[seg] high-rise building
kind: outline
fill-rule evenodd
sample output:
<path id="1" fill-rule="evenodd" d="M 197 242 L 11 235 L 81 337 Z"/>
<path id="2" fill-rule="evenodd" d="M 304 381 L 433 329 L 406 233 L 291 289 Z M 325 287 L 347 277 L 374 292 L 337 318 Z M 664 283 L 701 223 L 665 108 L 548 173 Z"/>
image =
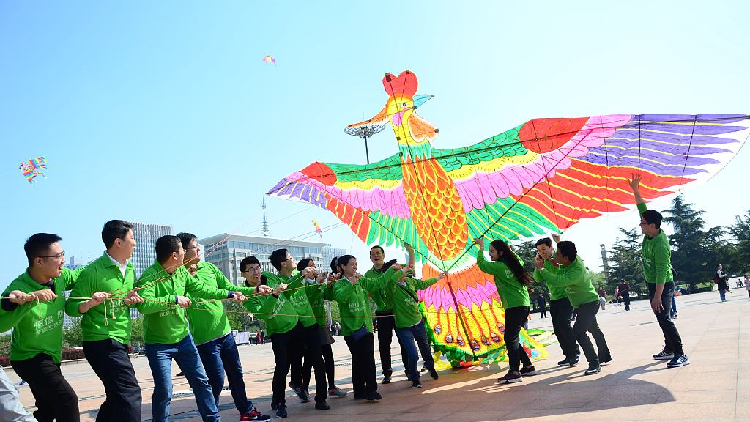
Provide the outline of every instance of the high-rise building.
<path id="1" fill-rule="evenodd" d="M 244 280 L 240 273 L 239 264 L 246 256 L 252 255 L 259 259 L 262 271 L 274 271 L 269 258 L 272 251 L 283 248 L 287 249 L 296 261 L 305 258 L 312 258 L 317 266 L 328 269 L 330 261 L 324 262 L 323 250 L 327 245 L 322 243 L 277 239 L 266 237 L 258 237 L 233 234 L 221 234 L 199 240 L 199 242 L 203 247 L 203 259 L 216 265 L 233 284 L 238 285 Z"/>
<path id="2" fill-rule="evenodd" d="M 323 249 L 322 254 L 323 254 L 322 263 L 323 267 L 325 271 L 330 271 L 330 263 L 334 257 L 339 257 L 347 254 L 347 250 L 342 248 L 335 248 L 328 244 L 321 249 Z"/>
<path id="3" fill-rule="evenodd" d="M 140 277 L 143 272 L 156 261 L 155 244 L 157 239 L 163 236 L 172 234 L 172 226 L 146 223 L 130 222 L 133 226 L 133 232 L 136 244 L 131 261 L 133 265 L 136 278 Z"/>

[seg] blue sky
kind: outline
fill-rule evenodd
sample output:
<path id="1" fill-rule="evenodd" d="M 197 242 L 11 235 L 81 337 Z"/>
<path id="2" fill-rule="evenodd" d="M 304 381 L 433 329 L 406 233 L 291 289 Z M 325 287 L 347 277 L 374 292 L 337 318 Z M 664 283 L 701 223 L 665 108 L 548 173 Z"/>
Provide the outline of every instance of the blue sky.
<path id="1" fill-rule="evenodd" d="M 3 193 L 0 286 L 5 286 L 27 266 L 22 246 L 27 236 L 40 231 L 60 233 L 67 254 L 92 258 L 102 253 L 101 226 L 109 218 L 172 224 L 176 231 L 191 231 L 202 237 L 225 232 L 258 233 L 261 217 L 259 205 L 264 193 L 284 176 L 314 161 L 365 163 L 363 144 L 343 132 L 344 126 L 376 114 L 387 100 L 380 81 L 384 72 L 414 71 L 420 79 L 419 93 L 436 95 L 419 113 L 441 129 L 434 145 L 439 148 L 469 145 L 536 117 L 571 117 L 615 113 L 748 113 L 750 53 L 746 2 L 512 2 L 256 2 L 244 0 L 215 3 L 180 1 L 144 2 L 0 2 L 0 185 Z M 705 211 L 708 225 L 725 225 L 750 208 L 746 190 L 750 153 L 745 147 L 724 171 L 705 184 L 685 188 L 686 199 Z M 565 235 L 577 243 L 590 267 L 599 267 L 599 243 L 614 243 L 619 226 L 635 227 L 638 218 L 627 213 L 581 222 Z M 324 227 L 338 222 L 331 214 L 297 203 L 268 198 L 269 221 L 300 213 L 270 227 L 273 236 L 287 239 L 313 231 L 313 217 Z M 16 168 L 21 161 L 41 155 L 48 156 L 48 176 L 29 187 Z M 366 249 L 345 226 L 325 233 L 324 241 L 349 249 L 367 262 Z M 389 128 L 369 142 L 372 161 L 395 154 L 396 140 Z M 277 67 L 261 61 L 269 54 L 277 59 Z M 656 209 L 666 208 L 667 199 L 655 202 Z"/>

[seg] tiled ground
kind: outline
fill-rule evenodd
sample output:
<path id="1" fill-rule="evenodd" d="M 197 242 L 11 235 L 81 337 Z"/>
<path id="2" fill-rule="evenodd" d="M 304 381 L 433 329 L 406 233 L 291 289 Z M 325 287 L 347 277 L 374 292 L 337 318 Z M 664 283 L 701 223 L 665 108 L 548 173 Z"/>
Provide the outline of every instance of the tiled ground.
<path id="1" fill-rule="evenodd" d="M 315 411 L 312 403 L 301 405 L 292 392 L 288 392 L 289 418 L 298 421 L 468 421 L 472 422 L 521 420 L 552 421 L 750 421 L 750 361 L 739 359 L 750 351 L 750 301 L 744 289 L 733 290 L 727 303 L 719 303 L 717 292 L 679 297 L 677 323 L 692 364 L 688 367 L 666 370 L 665 363 L 651 360 L 650 356 L 661 349 L 663 338 L 646 301 L 634 302 L 631 312 L 625 312 L 622 307 L 610 306 L 599 314 L 599 323 L 607 338 L 614 359 L 598 376 L 582 377 L 585 364 L 574 368 L 556 367 L 554 363 L 561 359 L 560 347 L 551 344 L 549 359 L 535 363 L 541 374 L 510 386 L 496 386 L 494 380 L 506 370 L 505 364 L 480 367 L 457 371 L 443 370 L 438 381 L 424 376 L 422 390 L 413 390 L 403 376 L 399 353 L 393 348 L 397 372 L 394 383 L 379 388 L 385 399 L 378 403 L 355 401 L 350 398 L 329 399 L 330 411 Z M 262 412 L 270 412 L 270 395 L 273 361 L 272 348 L 268 345 L 240 347 L 248 394 Z M 94 421 L 98 407 L 102 401 L 103 388 L 85 361 L 63 365 L 63 371 L 79 395 L 82 421 Z M 198 421 L 194 399 L 184 378 L 174 378 L 175 398 L 172 403 L 172 420 Z M 151 420 L 150 394 L 153 384 L 147 360 L 141 357 L 132 360 L 143 389 L 143 421 Z M 350 389 L 350 356 L 343 340 L 339 337 L 334 346 L 338 385 L 344 389 Z M 222 395 L 222 417 L 226 422 L 239 419 L 227 390 Z M 20 386 L 21 401 L 32 409 L 33 398 L 27 386 Z M 551 329 L 550 319 L 539 319 L 536 313 L 530 327 Z M 5 368 L 10 378 L 19 381 L 11 369 Z"/>

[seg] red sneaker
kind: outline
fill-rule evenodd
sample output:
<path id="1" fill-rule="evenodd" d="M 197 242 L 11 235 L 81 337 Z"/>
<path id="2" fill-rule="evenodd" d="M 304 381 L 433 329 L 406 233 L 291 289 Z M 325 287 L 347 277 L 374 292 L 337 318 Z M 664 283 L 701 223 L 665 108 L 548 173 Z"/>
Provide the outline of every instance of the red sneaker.
<path id="1" fill-rule="evenodd" d="M 264 420 L 268 420 L 270 419 L 270 415 L 264 415 L 260 412 L 255 409 L 251 409 L 253 410 L 249 413 L 245 414 L 241 414 L 240 419 L 240 421 L 249 421 Z"/>

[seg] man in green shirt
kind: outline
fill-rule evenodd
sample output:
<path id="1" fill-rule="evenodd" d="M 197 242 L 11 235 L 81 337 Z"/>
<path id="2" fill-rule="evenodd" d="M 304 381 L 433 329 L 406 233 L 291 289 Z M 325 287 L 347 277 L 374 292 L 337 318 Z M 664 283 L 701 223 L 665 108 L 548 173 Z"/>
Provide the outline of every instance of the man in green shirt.
<path id="1" fill-rule="evenodd" d="M 568 365 L 573 366 L 579 362 L 580 350 L 576 342 L 571 325 L 571 321 L 573 313 L 573 308 L 567 296 L 565 287 L 555 287 L 547 284 L 550 295 L 550 311 L 554 333 L 557 338 L 565 358 L 557 363 L 559 365 Z M 544 267 L 548 270 L 557 269 L 558 265 L 554 260 L 555 249 L 552 246 L 552 239 L 548 237 L 537 240 L 536 244 L 538 254 L 544 261 Z M 535 280 L 539 282 L 543 281 L 536 270 L 534 276 Z M 556 243 L 559 242 L 559 236 L 555 237 Z"/>
<path id="2" fill-rule="evenodd" d="M 208 301 L 197 303 L 187 309 L 189 328 L 209 380 L 217 407 L 224 384 L 224 374 L 226 370 L 232 398 L 240 415 L 240 421 L 265 420 L 270 419 L 270 415 L 264 415 L 255 409 L 252 403 L 247 397 L 239 353 L 223 304 L 216 301 Z M 197 281 L 212 288 L 236 291 L 246 295 L 254 294 L 254 289 L 248 287 L 234 286 L 214 264 L 201 261 L 201 253 L 196 236 L 190 233 L 181 233 L 177 234 L 185 251 L 184 264 L 191 276 Z"/>
<path id="3" fill-rule="evenodd" d="M 689 358 L 684 352 L 681 338 L 671 316 L 672 299 L 674 294 L 674 287 L 671 263 L 671 250 L 668 238 L 660 227 L 662 220 L 662 215 L 654 210 L 648 210 L 639 189 L 641 177 L 634 174 L 629 183 L 633 191 L 638 210 L 641 216 L 640 227 L 644 236 L 642 244 L 642 261 L 645 277 L 649 291 L 651 306 L 664 335 L 665 345 L 661 352 L 652 356 L 657 360 L 669 360 L 666 367 L 671 368 L 689 365 Z"/>
<path id="4" fill-rule="evenodd" d="M 290 368 L 290 356 L 296 356 L 303 343 L 302 334 L 302 326 L 299 322 L 299 317 L 291 299 L 296 290 L 303 286 L 301 282 L 304 275 L 311 273 L 307 271 L 298 273 L 293 276 L 279 276 L 269 273 L 262 273 L 259 260 L 253 256 L 248 256 L 240 262 L 241 273 L 245 280 L 246 286 L 254 287 L 257 294 L 250 297 L 244 304 L 247 310 L 265 321 L 268 336 L 272 339 L 272 349 L 274 354 L 275 366 L 272 382 L 272 397 L 271 408 L 276 411 L 277 417 L 284 418 L 288 417 L 285 395 L 286 378 Z M 265 278 L 266 284 L 261 281 Z"/>
<path id="5" fill-rule="evenodd" d="M 137 305 L 144 318 L 144 334 L 145 350 L 154 381 L 154 388 L 152 396 L 152 422 L 168 422 L 172 394 L 171 371 L 171 364 L 174 359 L 188 380 L 194 394 L 199 412 L 204 422 L 219 422 L 220 418 L 213 393 L 197 350 L 189 331 L 184 309 L 192 305 L 192 300 L 186 296 L 217 300 L 229 298 L 239 301 L 246 299 L 241 293 L 209 287 L 192 277 L 183 266 L 185 252 L 178 236 L 166 235 L 157 239 L 155 249 L 157 261 L 143 273 L 137 284 L 139 293 L 146 301 Z"/>
<path id="6" fill-rule="evenodd" d="M 569 241 L 562 241 L 557 244 L 556 262 L 560 265 L 559 268 L 548 268 L 544 266 L 544 260 L 538 255 L 535 261 L 536 266 L 535 277 L 544 281 L 551 287 L 564 287 L 571 305 L 578 310 L 576 321 L 573 327 L 574 336 L 583 350 L 589 365 L 583 375 L 589 375 L 601 372 L 600 363 L 606 363 L 612 360 L 605 338 L 598 325 L 596 315 L 599 309 L 599 297 L 594 288 L 583 260 L 579 257 L 574 243 Z M 592 333 L 597 344 L 598 354 L 588 336 L 587 332 Z"/>
<path id="7" fill-rule="evenodd" d="M 377 331 L 379 352 L 381 364 L 381 369 L 384 377 L 381 384 L 387 384 L 391 382 L 392 373 L 391 344 L 394 332 L 396 327 L 393 312 L 393 305 L 391 299 L 387 297 L 385 290 L 385 286 L 381 286 L 370 292 L 370 297 L 376 306 L 375 316 L 377 321 Z M 370 257 L 373 267 L 364 274 L 367 278 L 374 279 L 383 274 L 396 260 L 385 263 L 385 253 L 383 249 L 380 245 L 375 245 L 370 250 Z M 408 359 L 407 352 L 397 335 L 401 354 L 402 360 L 408 375 Z M 409 263 L 414 267 L 414 263 L 411 259 Z"/>
<path id="8" fill-rule="evenodd" d="M 84 356 L 105 387 L 106 397 L 97 414 L 97 421 L 137 422 L 141 420 L 141 391 L 128 354 L 131 332 L 130 307 L 144 301 L 134 289 L 134 269 L 130 260 L 135 246 L 132 224 L 119 220 L 105 222 L 102 232 L 102 239 L 106 249 L 102 256 L 90 264 L 81 272 L 66 304 L 66 313 L 73 317 L 82 317 L 81 324 Z M 81 299 L 85 297 L 92 297 L 92 299 Z"/>
<path id="9" fill-rule="evenodd" d="M 419 300 L 415 290 L 425 289 L 445 277 L 443 273 L 439 277 L 426 280 L 421 280 L 407 277 L 405 272 L 399 279 L 392 279 L 386 283 L 386 294 L 391 300 L 395 321 L 396 333 L 402 348 L 406 350 L 407 358 L 405 365 L 409 373 L 409 378 L 412 382 L 412 388 L 421 388 L 420 372 L 417 368 L 418 355 L 417 350 L 417 345 L 432 379 L 437 379 L 439 377 L 434 365 L 434 359 L 431 352 L 424 323 L 424 318 L 419 307 Z M 413 254 L 411 246 L 407 245 L 408 253 Z M 411 273 L 413 269 L 407 266 L 407 271 Z"/>
<path id="10" fill-rule="evenodd" d="M 37 409 L 33 415 L 40 421 L 76 422 L 80 420 L 77 395 L 64 377 L 60 369 L 65 301 L 64 293 L 74 287 L 80 271 L 72 271 L 65 267 L 65 252 L 60 244 L 61 238 L 55 234 L 37 233 L 28 238 L 24 246 L 29 265 L 26 271 L 9 284 L 1 296 L 8 297 L 10 292 L 18 291 L 35 296 L 35 301 L 22 304 L 8 300 L 2 300 L 2 310 L 8 314 L 14 329 L 11 336 L 10 358 L 12 367 L 18 375 L 28 383 L 36 402 Z"/>

